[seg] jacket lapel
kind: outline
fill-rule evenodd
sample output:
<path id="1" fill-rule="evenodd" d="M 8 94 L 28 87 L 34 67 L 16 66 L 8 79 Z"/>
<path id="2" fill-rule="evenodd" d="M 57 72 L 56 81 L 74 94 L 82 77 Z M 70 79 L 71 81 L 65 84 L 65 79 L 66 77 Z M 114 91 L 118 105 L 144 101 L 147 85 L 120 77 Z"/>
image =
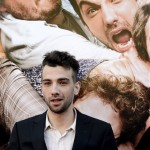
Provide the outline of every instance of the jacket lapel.
<path id="1" fill-rule="evenodd" d="M 33 119 L 33 130 L 32 143 L 35 150 L 46 150 L 46 146 L 44 138 L 44 132 L 45 124 L 46 116 L 46 112 L 40 115 L 36 118 L 35 119 L 34 121 Z"/>
<path id="2" fill-rule="evenodd" d="M 90 134 L 91 127 L 92 125 L 89 120 L 87 120 L 85 116 L 78 111 L 77 112 L 77 116 L 76 129 L 76 133 L 74 142 L 73 146 L 73 150 L 78 150 L 82 149 L 82 150 L 86 149 L 86 148 Z"/>

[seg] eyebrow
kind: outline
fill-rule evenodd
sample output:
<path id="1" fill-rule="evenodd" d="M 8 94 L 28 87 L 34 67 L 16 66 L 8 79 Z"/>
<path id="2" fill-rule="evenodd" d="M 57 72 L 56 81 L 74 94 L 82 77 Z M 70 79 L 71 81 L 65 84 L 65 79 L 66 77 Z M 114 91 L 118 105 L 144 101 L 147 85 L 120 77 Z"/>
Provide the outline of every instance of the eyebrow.
<path id="1" fill-rule="evenodd" d="M 58 81 L 63 81 L 61 80 L 69 81 L 69 79 L 67 78 L 59 78 Z"/>
<path id="2" fill-rule="evenodd" d="M 51 81 L 50 79 L 42 79 L 42 82 L 46 82 Z"/>
<path id="3" fill-rule="evenodd" d="M 65 78 L 60 78 L 56 80 L 60 81 L 64 80 L 69 81 L 69 79 L 64 77 Z M 42 82 L 52 81 L 51 80 L 51 79 L 43 79 Z"/>
<path id="4" fill-rule="evenodd" d="M 79 8 L 82 8 L 83 5 L 97 5 L 93 3 L 85 0 L 81 1 L 79 4 Z"/>

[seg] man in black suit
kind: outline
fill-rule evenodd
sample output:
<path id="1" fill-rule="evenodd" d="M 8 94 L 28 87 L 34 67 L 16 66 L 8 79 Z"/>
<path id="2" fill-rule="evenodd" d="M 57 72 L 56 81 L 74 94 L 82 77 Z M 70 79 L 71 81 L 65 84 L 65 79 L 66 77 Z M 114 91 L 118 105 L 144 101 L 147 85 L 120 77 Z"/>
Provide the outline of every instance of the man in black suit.
<path id="1" fill-rule="evenodd" d="M 77 79 L 77 75 L 79 67 L 77 60 L 66 52 L 54 51 L 46 54 L 42 64 L 43 68 L 42 73 L 42 91 L 46 102 L 48 106 L 48 111 L 40 115 L 18 122 L 14 125 L 7 149 L 10 150 L 60 150 L 58 149 L 68 150 L 117 150 L 117 148 L 111 126 L 107 123 L 90 117 L 80 113 L 80 112 L 73 107 L 73 100 L 75 95 L 77 95 L 80 89 L 80 83 Z"/>

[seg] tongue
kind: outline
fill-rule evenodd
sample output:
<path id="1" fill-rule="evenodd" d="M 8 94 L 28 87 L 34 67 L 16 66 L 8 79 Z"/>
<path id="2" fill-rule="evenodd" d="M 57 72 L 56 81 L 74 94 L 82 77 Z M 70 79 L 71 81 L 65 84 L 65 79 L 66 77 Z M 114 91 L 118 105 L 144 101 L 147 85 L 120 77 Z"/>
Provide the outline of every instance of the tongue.
<path id="1" fill-rule="evenodd" d="M 118 34 L 113 36 L 114 41 L 117 43 L 126 43 L 130 40 L 130 36 L 131 36 L 129 32 L 130 31 L 125 30 L 123 31 Z"/>

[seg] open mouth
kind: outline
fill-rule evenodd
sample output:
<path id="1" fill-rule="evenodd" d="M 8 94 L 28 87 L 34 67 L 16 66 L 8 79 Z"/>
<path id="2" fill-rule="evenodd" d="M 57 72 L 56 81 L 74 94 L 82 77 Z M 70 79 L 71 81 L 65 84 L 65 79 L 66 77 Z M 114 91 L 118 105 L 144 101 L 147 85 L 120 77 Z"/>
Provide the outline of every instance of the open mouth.
<path id="1" fill-rule="evenodd" d="M 52 99 L 51 102 L 53 105 L 60 105 L 60 104 L 62 100 L 63 99 Z"/>
<path id="2" fill-rule="evenodd" d="M 131 47 L 133 42 L 132 39 L 132 35 L 130 31 L 126 29 L 125 29 L 123 30 L 122 30 L 112 36 L 112 39 L 115 43 L 115 47 L 117 51 L 123 52 L 128 50 L 129 48 L 130 47 Z"/>

